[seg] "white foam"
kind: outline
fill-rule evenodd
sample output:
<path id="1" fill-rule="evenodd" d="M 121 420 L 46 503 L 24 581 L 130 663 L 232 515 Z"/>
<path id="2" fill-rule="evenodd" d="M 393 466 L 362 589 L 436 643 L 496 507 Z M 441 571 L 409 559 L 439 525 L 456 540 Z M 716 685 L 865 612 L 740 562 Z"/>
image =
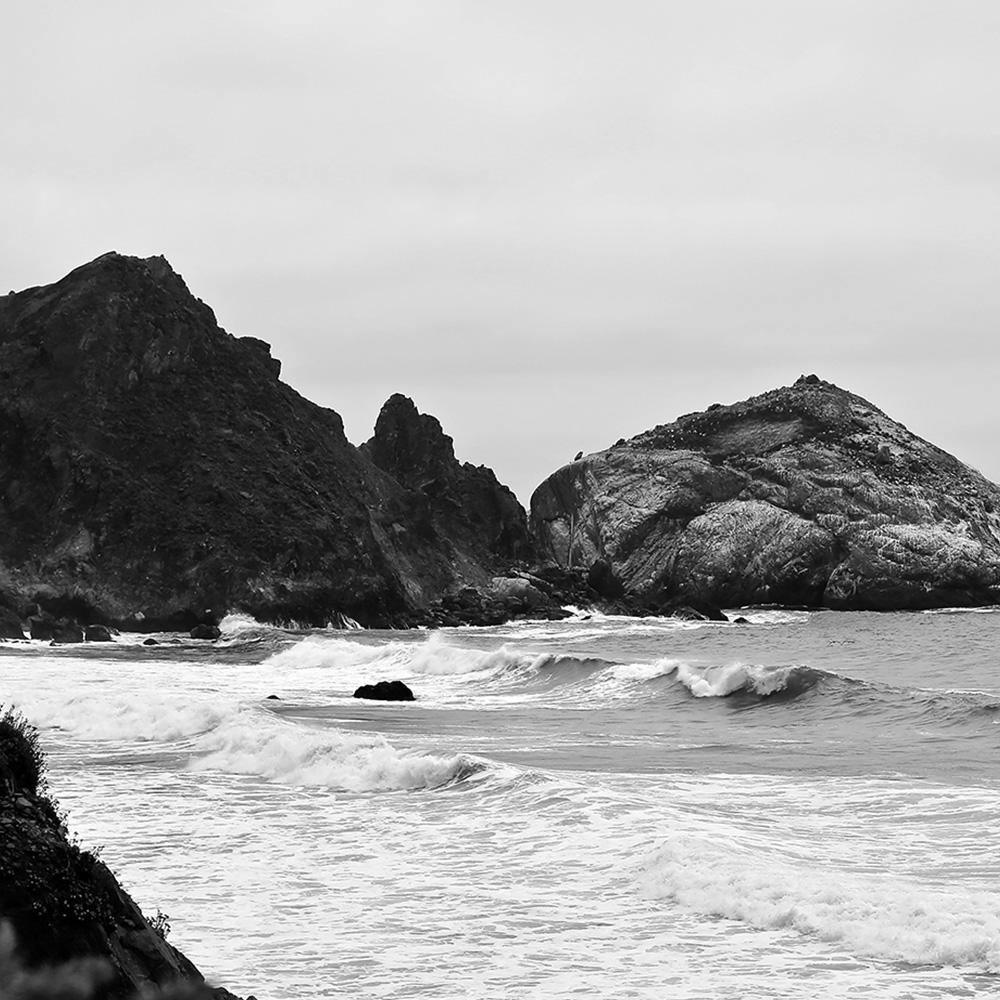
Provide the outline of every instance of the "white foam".
<path id="1" fill-rule="evenodd" d="M 991 972 L 1000 972 L 1000 894 L 924 886 L 904 879 L 867 874 L 863 876 L 816 865 L 782 863 L 773 856 L 761 858 L 736 846 L 678 839 L 649 858 L 639 884 L 648 897 L 670 899 L 699 913 L 737 920 L 762 929 L 791 930 L 841 944 L 856 955 L 913 963 L 970 966 Z"/>
<path id="2" fill-rule="evenodd" d="M 21 699 L 18 706 L 32 723 L 42 729 L 49 728 L 58 729 L 87 740 L 152 741 L 171 741 L 197 735 L 213 728 L 232 713 L 232 708 L 220 699 L 198 700 L 182 696 L 156 696 L 150 693 L 128 693 L 112 694 L 101 692 L 66 696 L 54 695 L 36 695 Z"/>
<path id="3" fill-rule="evenodd" d="M 366 792 L 438 787 L 466 773 L 475 766 L 469 758 L 459 755 L 449 757 L 401 752 L 385 741 L 334 730 L 307 730 L 275 720 L 263 724 L 259 718 L 247 713 L 227 722 L 199 741 L 199 748 L 207 751 L 204 755 L 194 757 L 188 766 L 192 771 L 219 771 L 232 774 L 254 775 L 283 784 L 317 786 L 356 792 Z"/>
<path id="4" fill-rule="evenodd" d="M 537 654 L 518 652 L 505 645 L 496 650 L 488 651 L 465 648 L 448 644 L 442 633 L 434 632 L 425 641 L 367 644 L 345 639 L 313 635 L 270 657 L 265 663 L 265 667 L 277 670 L 325 668 L 337 670 L 366 667 L 366 675 L 378 671 L 404 677 L 416 674 L 437 675 L 458 675 L 530 665 L 538 659 Z"/>
<path id="5" fill-rule="evenodd" d="M 651 662 L 615 665 L 609 668 L 612 676 L 618 680 L 629 681 L 647 681 L 674 673 L 683 664 L 679 660 L 668 658 L 662 658 Z"/>
<path id="6" fill-rule="evenodd" d="M 796 668 L 792 666 L 768 667 L 735 663 L 726 665 L 698 666 L 682 663 L 677 666 L 677 679 L 696 697 L 724 697 L 740 690 L 747 690 L 766 696 L 785 689 Z"/>

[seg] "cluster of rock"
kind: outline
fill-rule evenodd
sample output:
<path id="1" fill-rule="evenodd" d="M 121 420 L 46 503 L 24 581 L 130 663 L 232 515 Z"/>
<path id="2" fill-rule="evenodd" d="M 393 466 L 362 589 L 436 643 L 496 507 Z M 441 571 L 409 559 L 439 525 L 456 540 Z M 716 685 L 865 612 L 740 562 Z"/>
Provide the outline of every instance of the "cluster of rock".
<path id="1" fill-rule="evenodd" d="M 36 735 L 15 713 L 0 714 L 0 952 L 11 951 L 16 940 L 16 954 L 0 954 L 7 981 L 0 984 L 3 996 L 100 998 L 159 997 L 161 988 L 182 986 L 189 1000 L 237 1000 L 228 990 L 207 987 L 197 968 L 145 917 L 105 864 L 72 841 L 56 807 L 38 785 L 44 765 Z"/>
<path id="2" fill-rule="evenodd" d="M 514 496 L 489 469 L 459 462 L 439 422 L 399 394 L 384 403 L 372 438 L 358 449 L 347 441 L 339 415 L 304 399 L 279 380 L 280 366 L 260 339 L 230 336 L 162 257 L 140 259 L 108 253 L 57 282 L 0 298 L 0 631 L 19 635 L 12 611 L 35 601 L 59 642 L 94 624 L 146 631 L 190 631 L 207 625 L 202 608 L 243 610 L 262 620 L 323 626 L 332 621 L 376 627 L 497 623 L 522 614 L 557 617 L 575 593 L 605 609 L 636 613 L 751 603 L 882 609 L 993 603 L 1000 600 L 1000 489 L 967 466 L 912 434 L 865 400 L 812 376 L 732 406 L 715 405 L 566 465 L 545 480 L 532 497 L 530 522 Z"/>

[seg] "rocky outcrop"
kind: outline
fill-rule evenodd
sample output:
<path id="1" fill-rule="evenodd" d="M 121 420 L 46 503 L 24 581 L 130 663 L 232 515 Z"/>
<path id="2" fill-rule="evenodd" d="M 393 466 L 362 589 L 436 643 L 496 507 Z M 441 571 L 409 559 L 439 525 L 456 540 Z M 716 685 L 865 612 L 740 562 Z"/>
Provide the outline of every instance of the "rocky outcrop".
<path id="1" fill-rule="evenodd" d="M 584 568 L 600 564 L 601 583 L 653 602 L 728 605 L 778 603 L 848 609 L 897 609 L 1000 603 L 1000 488 L 947 453 L 916 436 L 862 398 L 810 375 L 793 384 L 730 406 L 715 405 L 568 464 L 542 483 L 531 498 L 531 522 L 540 555 L 558 566 Z"/>
<path id="2" fill-rule="evenodd" d="M 399 442 L 408 418 L 393 420 L 400 407 L 388 407 L 366 457 L 347 441 L 339 415 L 302 398 L 279 380 L 280 366 L 263 340 L 229 335 L 162 257 L 141 259 L 109 253 L 75 270 L 59 282 L 0 297 L 0 581 L 50 614 L 87 625 L 116 623 L 130 628 L 189 630 L 197 624 L 212 624 L 228 609 L 242 609 L 262 619 L 324 625 L 341 613 L 366 624 L 389 624 L 460 586 L 486 583 L 525 543 L 523 512 L 488 470 L 458 465 L 434 418 L 420 417 L 413 465 L 406 468 Z"/>
<path id="3" fill-rule="evenodd" d="M 389 701 L 411 701 L 415 700 L 412 692 L 406 684 L 401 681 L 380 681 L 373 684 L 359 686 L 353 693 L 353 697 L 357 699 L 363 699 Z"/>
<path id="4" fill-rule="evenodd" d="M 525 512 L 512 492 L 500 483 L 490 468 L 459 462 L 455 457 L 453 443 L 436 418 L 419 412 L 411 399 L 396 393 L 383 406 L 376 423 L 373 437 L 361 447 L 362 452 L 377 466 L 393 478 L 406 492 L 407 503 L 415 523 L 430 537 L 442 539 L 452 557 L 475 559 L 477 565 L 502 565 L 529 559 L 531 549 Z"/>
<path id="5" fill-rule="evenodd" d="M 227 990 L 206 988 L 202 975 L 144 916 L 105 864 L 73 842 L 57 809 L 38 787 L 45 765 L 35 732 L 15 712 L 0 714 L 0 965 L 9 966 L 16 956 L 17 969 L 5 968 L 13 982 L 0 982 L 0 994 L 26 997 L 57 996 L 121 998 L 139 994 L 156 996 L 160 987 L 183 985 L 192 989 L 186 996 L 218 1000 L 237 1000 Z M 17 948 L 17 955 L 6 954 L 12 947 L 6 929 L 11 927 Z"/>

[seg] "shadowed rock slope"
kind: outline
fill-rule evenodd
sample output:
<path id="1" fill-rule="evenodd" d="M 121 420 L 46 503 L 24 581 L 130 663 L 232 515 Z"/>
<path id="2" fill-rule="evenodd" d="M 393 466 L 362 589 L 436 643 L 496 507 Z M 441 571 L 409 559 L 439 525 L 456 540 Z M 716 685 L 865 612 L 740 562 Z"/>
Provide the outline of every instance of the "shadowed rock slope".
<path id="1" fill-rule="evenodd" d="M 581 459 L 557 471 L 538 487 L 531 500 L 531 522 L 541 556 L 563 566 L 606 564 L 628 593 L 666 602 L 679 600 L 729 605 L 772 603 L 879 610 L 1000 603 L 1000 488 L 947 453 L 917 437 L 866 400 L 813 376 L 804 376 L 795 383 L 733 405 L 715 405 Z"/>
<path id="2" fill-rule="evenodd" d="M 36 731 L 15 712 L 0 712 L 0 997 L 18 999 L 65 998 L 112 1000 L 137 996 L 182 1000 L 238 1000 L 224 988 L 209 988 L 197 968 L 148 921 L 109 869 L 91 853 L 80 848 L 69 836 L 62 816 L 40 786 L 45 766 Z"/>
<path id="3" fill-rule="evenodd" d="M 367 460 L 346 438 L 338 414 L 310 402 L 279 381 L 280 366 L 263 341 L 229 335 L 162 257 L 141 259 L 109 253 L 75 270 L 57 283 L 0 297 L 0 558 L 7 603 L 36 597 L 53 612 L 99 621 L 191 624 L 204 609 L 241 608 L 259 617 L 323 623 L 339 610 L 369 625 L 391 622 L 455 587 L 487 581 L 516 545 L 502 540 L 499 549 L 473 538 L 464 514 L 455 533 L 440 503 L 429 513 L 411 510 L 413 489 Z M 507 504 L 507 492 L 498 485 L 500 506 Z"/>
<path id="4" fill-rule="evenodd" d="M 490 468 L 456 461 L 452 440 L 435 417 L 419 413 L 411 399 L 396 393 L 384 405 L 377 420 L 373 437 L 360 449 L 377 466 L 388 474 L 406 491 L 408 508 L 414 521 L 430 536 L 444 539 L 453 558 L 473 557 L 480 566 L 500 560 L 512 563 L 528 560 L 531 550 L 525 512 L 512 492 L 500 483 Z"/>

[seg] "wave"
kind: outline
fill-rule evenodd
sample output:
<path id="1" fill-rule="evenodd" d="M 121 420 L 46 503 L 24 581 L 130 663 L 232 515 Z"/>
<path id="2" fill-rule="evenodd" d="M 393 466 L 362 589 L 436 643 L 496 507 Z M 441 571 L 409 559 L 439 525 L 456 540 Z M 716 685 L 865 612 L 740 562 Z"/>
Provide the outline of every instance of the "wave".
<path id="1" fill-rule="evenodd" d="M 971 966 L 987 972 L 1000 972 L 1000 895 L 954 888 L 932 888 L 899 879 L 832 870 L 813 865 L 781 863 L 771 856 L 764 860 L 746 851 L 715 844 L 677 841 L 651 855 L 639 880 L 642 891 L 649 897 L 670 900 L 699 913 L 740 921 L 760 929 L 789 930 L 835 942 L 858 955 L 921 965 L 929 964 Z"/>
<path id="2" fill-rule="evenodd" d="M 995 693 L 924 690 L 879 683 L 803 664 L 763 664 L 739 661 L 710 662 L 672 657 L 622 663 L 568 650 L 534 651 L 525 643 L 506 643 L 490 650 L 460 646 L 444 632 L 434 632 L 419 641 L 378 642 L 312 634 L 269 656 L 262 666 L 294 684 L 295 671 L 321 670 L 333 697 L 349 697 L 357 685 L 382 680 L 405 680 L 420 701 L 447 706 L 475 697 L 481 707 L 513 698 L 529 701 L 543 697 L 553 706 L 587 708 L 614 701 L 646 704 L 668 697 L 671 690 L 696 699 L 733 699 L 747 709 L 758 703 L 774 704 L 819 696 L 825 704 L 850 712 L 884 712 L 947 725 L 965 724 L 975 717 L 1000 715 L 1000 701 Z M 672 696 L 672 709 L 679 705 Z"/>
<path id="3" fill-rule="evenodd" d="M 295 645 L 274 654 L 265 661 L 265 666 L 279 670 L 320 668 L 334 670 L 350 667 L 364 667 L 413 674 L 436 675 L 455 675 L 529 667 L 545 655 L 520 651 L 505 645 L 495 650 L 486 651 L 449 645 L 442 633 L 434 632 L 425 641 L 415 642 L 366 643 L 323 635 L 311 635 L 299 641 Z"/>
<path id="4" fill-rule="evenodd" d="M 196 736 L 211 730 L 223 722 L 232 711 L 232 707 L 220 700 L 193 701 L 189 698 L 162 696 L 152 701 L 148 695 L 106 694 L 88 694 L 69 696 L 35 696 L 23 699 L 18 706 L 33 724 L 41 728 L 59 730 L 87 740 L 108 741 L 170 742 Z"/>
<path id="5" fill-rule="evenodd" d="M 199 752 L 187 765 L 190 771 L 219 771 L 230 774 L 252 775 L 283 784 L 324 787 L 353 792 L 369 792 L 439 788 L 462 781 L 484 770 L 485 764 L 465 755 L 440 756 L 402 752 L 386 741 L 333 730 L 306 730 L 294 724 L 274 724 L 263 731 L 259 720 L 248 715 L 230 720 L 199 741 Z"/>
<path id="6" fill-rule="evenodd" d="M 24 700 L 19 706 L 33 724 L 86 741 L 128 743 L 137 749 L 149 744 L 189 756 L 188 769 L 250 775 L 285 784 L 318 786 L 355 792 L 444 787 L 483 771 L 486 765 L 466 755 L 440 756 L 400 751 L 382 738 L 330 729 L 310 729 L 280 718 L 258 707 L 211 700 L 195 702 L 176 696 L 135 695 L 99 694 Z"/>
<path id="7" fill-rule="evenodd" d="M 803 665 L 767 666 L 738 663 L 723 665 L 695 666 L 681 662 L 677 668 L 677 679 L 696 697 L 725 697 L 738 692 L 745 692 L 763 697 L 782 694 L 793 695 L 806 691 L 828 678 L 836 678 L 842 682 L 850 682 L 847 678 Z"/>

